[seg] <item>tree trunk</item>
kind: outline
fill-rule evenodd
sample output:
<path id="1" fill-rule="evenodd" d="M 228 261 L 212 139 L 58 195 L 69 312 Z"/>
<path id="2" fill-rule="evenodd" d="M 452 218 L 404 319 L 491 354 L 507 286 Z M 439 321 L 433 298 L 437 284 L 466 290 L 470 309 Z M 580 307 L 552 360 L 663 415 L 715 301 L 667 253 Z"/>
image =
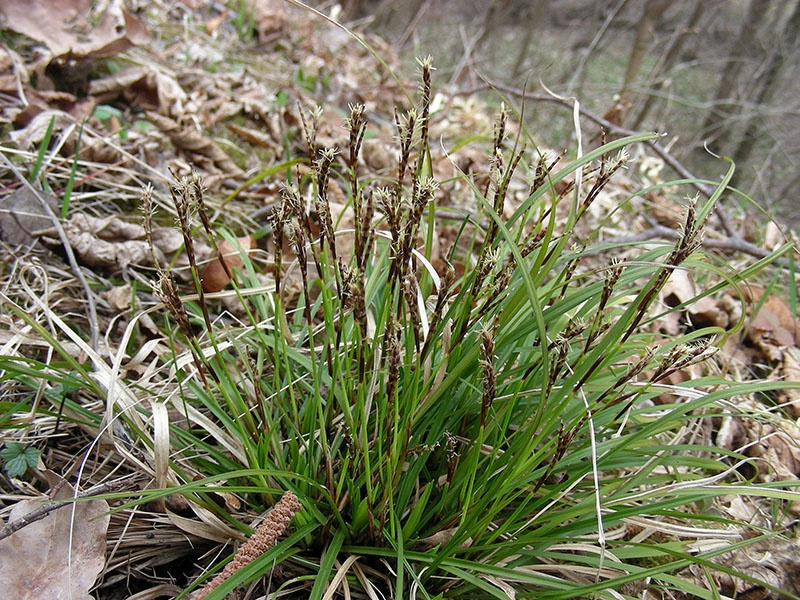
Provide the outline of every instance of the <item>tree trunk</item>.
<path id="1" fill-rule="evenodd" d="M 517 78 L 521 72 L 531 44 L 536 27 L 541 16 L 544 5 L 546 0 L 536 0 L 533 4 L 529 17 L 528 23 L 525 29 L 525 33 L 520 45 L 518 54 L 511 72 L 511 79 L 513 80 Z"/>
<path id="2" fill-rule="evenodd" d="M 713 98 L 710 110 L 702 127 L 701 135 L 707 135 L 722 127 L 725 120 L 736 114 L 738 105 L 737 98 L 733 96 L 737 80 L 745 59 L 748 55 L 752 55 L 753 40 L 757 32 L 758 28 L 766 13 L 770 0 L 751 0 L 746 17 L 742 24 L 739 34 L 730 51 L 730 57 L 722 69 L 722 75 Z M 723 130 L 718 138 L 718 145 L 723 142 L 727 132 Z"/>
<path id="3" fill-rule="evenodd" d="M 654 27 L 657 20 L 661 15 L 671 4 L 673 0 L 647 0 L 640 18 L 638 22 L 635 36 L 625 73 L 622 86 L 617 100 L 612 108 L 605 115 L 606 119 L 617 125 L 622 125 L 632 105 L 634 95 L 633 84 L 640 70 L 650 44 L 654 36 Z"/>
<path id="4" fill-rule="evenodd" d="M 697 33 L 697 24 L 701 17 L 706 6 L 706 0 L 696 0 L 694 8 L 686 23 L 681 31 L 675 34 L 661 61 L 657 71 L 653 77 L 662 77 L 661 81 L 656 83 L 652 86 L 654 91 L 657 91 L 663 87 L 663 79 L 675 63 L 681 52 L 685 41 L 689 35 Z M 632 130 L 637 130 L 653 106 L 657 98 L 655 94 L 649 94 L 644 102 L 631 127 Z"/>
<path id="5" fill-rule="evenodd" d="M 600 44 L 611 24 L 618 15 L 626 6 L 629 0 L 620 0 L 608 16 L 584 52 L 571 78 L 568 88 L 568 95 L 572 95 L 577 82 L 577 91 L 573 94 L 580 98 L 583 96 L 583 88 L 585 80 L 586 66 L 593 54 Z"/>
<path id="6" fill-rule="evenodd" d="M 624 77 L 623 84 L 620 94 L 620 102 L 626 112 L 630 106 L 634 97 L 633 86 L 654 36 L 654 29 L 656 21 L 671 4 L 673 0 L 647 0 L 641 17 L 638 23 L 633 45 Z"/>
<path id="7" fill-rule="evenodd" d="M 742 164 L 748 159 L 757 140 L 762 120 L 763 106 L 769 102 L 773 94 L 787 52 L 791 52 L 796 47 L 798 36 L 800 32 L 800 0 L 795 3 L 793 12 L 786 22 L 781 36 L 777 43 L 773 54 L 766 68 L 757 82 L 758 90 L 754 103 L 755 109 L 733 157 L 734 162 Z"/>

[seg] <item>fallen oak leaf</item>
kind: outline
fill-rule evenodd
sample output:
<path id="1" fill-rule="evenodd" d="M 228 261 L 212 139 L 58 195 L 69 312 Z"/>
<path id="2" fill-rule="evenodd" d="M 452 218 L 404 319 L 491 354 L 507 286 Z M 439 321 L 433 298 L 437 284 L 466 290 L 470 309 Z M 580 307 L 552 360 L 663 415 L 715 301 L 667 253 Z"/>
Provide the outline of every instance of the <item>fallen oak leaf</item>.
<path id="1" fill-rule="evenodd" d="M 770 330 L 774 327 L 785 330 L 779 334 L 783 339 L 786 345 L 800 347 L 800 322 L 795 317 L 791 309 L 785 301 L 777 295 L 770 294 L 760 309 L 767 309 L 771 315 L 766 317 L 767 323 L 762 322 L 758 325 L 766 325 Z M 745 299 L 752 305 L 757 305 L 761 300 L 765 290 L 758 286 L 752 286 L 743 290 Z M 751 326 L 753 321 L 757 321 L 759 315 L 751 316 Z M 788 341 L 791 335 L 792 340 Z"/>
<path id="2" fill-rule="evenodd" d="M 778 372 L 784 381 L 800 381 L 800 352 L 795 348 L 786 348 L 782 356 L 782 364 Z M 789 410 L 794 418 L 800 418 L 800 390 L 790 388 L 779 391 L 780 403 L 788 405 Z"/>
<path id="3" fill-rule="evenodd" d="M 78 58 L 89 58 L 114 55 L 138 44 L 146 43 L 149 39 L 146 29 L 136 17 L 125 9 L 123 0 L 111 0 L 95 3 L 90 0 L 0 0 L 0 10 L 5 17 L 6 27 L 45 44 L 55 58 L 67 55 Z"/>
<path id="4" fill-rule="evenodd" d="M 220 256 L 208 264 L 201 275 L 201 279 L 203 290 L 208 293 L 218 292 L 225 288 L 231 280 L 233 269 L 240 269 L 245 265 L 237 250 L 226 240 L 219 243 L 218 247 Z M 243 251 L 250 255 L 256 250 L 256 242 L 254 236 L 245 236 L 236 239 L 239 245 Z"/>
<path id="5" fill-rule="evenodd" d="M 98 218 L 78 212 L 62 225 L 67 239 L 79 259 L 86 265 L 113 270 L 123 270 L 132 264 L 150 264 L 153 256 L 149 245 L 146 240 L 145 231 L 141 225 L 127 222 L 116 217 Z M 154 252 L 160 264 L 165 264 L 165 256 L 177 251 L 182 243 L 182 236 L 171 228 L 157 228 L 153 233 Z M 43 240 L 55 244 L 54 240 L 47 239 L 53 232 L 45 230 L 38 233 L 44 236 Z"/>
<path id="6" fill-rule="evenodd" d="M 105 565 L 105 552 L 106 532 L 110 519 L 108 502 L 96 499 L 66 504 L 51 511 L 44 517 L 16 531 L 0 542 L 0 585 L 5 597 L 21 600 L 51 600 L 55 598 L 71 598 L 75 600 L 92 600 L 89 591 Z M 73 499 L 73 489 L 67 481 L 47 470 L 45 474 L 51 483 L 51 500 L 61 501 Z M 12 524 L 30 515 L 45 504 L 40 500 L 26 500 L 15 503 L 9 518 Z"/>
<path id="7" fill-rule="evenodd" d="M 780 321 L 780 317 L 773 312 L 774 302 L 771 307 L 768 303 L 762 306 L 755 316 L 751 318 L 749 334 L 752 341 L 772 360 L 778 360 L 782 357 L 781 346 L 793 346 L 795 342 L 795 337 L 792 332 L 783 327 Z"/>
<path id="8" fill-rule="evenodd" d="M 124 92 L 132 103 L 145 109 L 157 109 L 163 114 L 180 114 L 184 112 L 184 105 L 188 99 L 188 95 L 175 78 L 151 66 L 132 66 L 104 78 L 92 81 L 89 85 L 89 94 L 99 97 L 104 103 Z"/>
<path id="9" fill-rule="evenodd" d="M 172 142 L 176 147 L 208 158 L 221 170 L 227 175 L 233 177 L 243 176 L 243 172 L 225 152 L 212 141 L 204 136 L 197 130 L 182 126 L 172 119 L 151 111 L 146 111 L 146 118 L 169 137 Z"/>

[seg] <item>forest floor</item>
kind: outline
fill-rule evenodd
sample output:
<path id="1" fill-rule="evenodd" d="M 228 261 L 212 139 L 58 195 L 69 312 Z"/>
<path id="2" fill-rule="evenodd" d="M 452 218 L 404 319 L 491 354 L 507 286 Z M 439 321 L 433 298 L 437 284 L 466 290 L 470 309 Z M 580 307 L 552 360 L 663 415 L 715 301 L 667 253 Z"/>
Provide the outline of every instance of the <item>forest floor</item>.
<path id="1" fill-rule="evenodd" d="M 183 236 L 170 227 L 174 212 L 168 197 L 174 175 L 202 174 L 213 222 L 223 224 L 256 254 L 272 245 L 268 218 L 288 178 L 309 173 L 302 130 L 313 106 L 324 106 L 315 134 L 319 145 L 345 152 L 349 141 L 344 124 L 349 104 L 364 103 L 370 121 L 363 152 L 364 168 L 378 181 L 396 168 L 394 106 L 409 107 L 417 84 L 393 76 L 411 66 L 413 57 L 399 56 L 379 37 L 366 35 L 363 43 L 328 21 L 278 2 L 256 1 L 253 13 L 218 10 L 210 3 L 148 4 L 139 16 L 124 13 L 124 37 L 111 19 L 87 38 L 61 21 L 65 4 L 58 0 L 31 0 L 27 14 L 7 15 L 7 27 L 38 39 L 6 31 L 0 74 L 0 113 L 4 129 L 0 178 L 0 222 L 3 298 L 43 318 L 55 313 L 85 338 L 62 342 L 78 363 L 87 360 L 86 345 L 110 364 L 126 353 L 125 377 L 147 381 L 153 353 L 161 348 L 159 326 L 147 316 L 128 338 L 131 315 L 157 304 L 148 287 L 154 277 L 153 258 L 139 216 L 142 191 L 150 183 L 160 214 L 154 242 L 158 258 L 169 257 L 184 289 L 189 285 Z M 703 246 L 734 270 L 743 270 L 789 243 L 782 257 L 752 280 L 744 299 L 732 289 L 709 295 L 651 324 L 662 335 L 676 335 L 710 326 L 730 328 L 713 367 L 738 381 L 800 381 L 800 324 L 796 312 L 792 256 L 797 259 L 797 239 L 773 223 L 761 225 L 736 209 L 713 214 Z M 141 510 L 111 515 L 98 599 L 175 597 L 226 538 L 208 524 L 192 521 L 180 508 L 152 502 Z M 687 195 L 714 195 L 714 186 L 670 184 L 672 155 L 656 144 L 635 145 L 628 170 L 620 171 L 596 202 L 583 228 L 598 244 L 630 244 L 676 238 L 682 204 Z M 763 398 L 751 393 L 726 417 L 695 433 L 711 447 L 740 452 L 769 466 L 744 473 L 755 482 L 796 481 L 800 468 L 800 392 L 788 389 Z M 460 95 L 434 79 L 431 127 L 433 168 L 442 182 L 435 202 L 444 213 L 473 213 L 471 190 L 456 177 L 490 163 L 489 149 L 461 143 L 476 138 L 490 141 L 494 119 L 490 106 L 476 95 Z M 786 538 L 730 557 L 727 566 L 790 593 L 800 594 L 795 575 L 800 568 L 800 548 L 794 535 L 800 502 L 786 503 L 769 515 L 762 504 L 732 495 L 717 510 L 759 527 L 776 527 Z M 32 464 L 73 477 L 95 432 L 66 426 L 54 412 L 27 431 L 0 418 L 0 442 L 34 444 L 39 451 Z M 47 339 L 25 327 L 17 314 L 3 307 L 0 355 L 42 357 L 48 353 Z M 126 465 L 119 473 L 102 443 L 87 459 L 83 490 L 117 476 L 130 477 L 125 485 L 149 487 L 155 479 Z M 17 502 L 46 493 L 55 480 L 33 472 L 11 476 L 6 468 L 0 491 L 4 519 Z M 660 306 L 674 308 L 701 295 L 700 286 L 685 272 L 678 269 L 660 295 Z M 433 239 L 430 262 L 440 269 L 459 231 L 444 225 Z M 723 573 L 715 581 L 732 598 L 753 590 L 763 598 L 779 596 Z M 22 396 L 12 379 L 3 379 L 0 400 L 9 415 Z M 523 176 L 510 182 L 509 215 L 527 197 L 528 183 Z M 338 182 L 329 189 L 346 227 L 348 195 Z M 582 118 L 587 148 L 599 133 L 596 114 Z M 669 383 L 675 386 L 702 373 L 696 365 L 676 373 Z M 199 242 L 195 245 L 200 263 L 213 262 L 215 250 Z M 545 129 L 535 134 L 542 154 L 550 143 Z M 702 583 L 706 573 L 687 569 L 684 578 Z M 63 398 L 78 398 L 82 392 L 62 386 Z M 598 269 L 612 259 L 601 251 L 597 255 Z M 219 500 L 236 513 L 235 497 Z M 103 403 L 87 404 L 85 410 L 103 412 Z M 52 59 L 71 47 L 74 58 Z M 266 267 L 259 275 L 266 284 L 273 279 Z M 236 311 L 222 299 L 221 313 Z M 289 278 L 284 285 L 300 287 L 301 281 Z M 217 290 L 229 283 L 223 275 Z"/>

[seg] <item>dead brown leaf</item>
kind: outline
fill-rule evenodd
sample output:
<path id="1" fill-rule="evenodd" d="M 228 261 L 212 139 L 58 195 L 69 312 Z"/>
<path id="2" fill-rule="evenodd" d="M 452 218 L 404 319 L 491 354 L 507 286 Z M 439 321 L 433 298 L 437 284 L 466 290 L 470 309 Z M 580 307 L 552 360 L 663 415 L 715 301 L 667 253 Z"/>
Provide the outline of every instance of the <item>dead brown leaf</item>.
<path id="1" fill-rule="evenodd" d="M 740 402 L 737 407 L 745 416 L 740 415 L 724 417 L 718 430 L 716 438 L 716 445 L 729 450 L 742 452 L 749 457 L 762 459 L 753 464 L 758 470 L 757 480 L 763 482 L 796 480 L 800 472 L 800 428 L 797 423 L 787 419 L 780 419 L 768 412 L 764 406 L 752 399 L 747 399 Z M 792 508 L 793 513 L 800 511 L 800 502 L 794 502 Z"/>
<path id="2" fill-rule="evenodd" d="M 741 318 L 743 307 L 750 319 L 746 331 L 747 340 L 751 342 L 755 360 L 762 360 L 766 358 L 772 361 L 781 361 L 786 347 L 795 348 L 800 347 L 800 322 L 795 317 L 789 305 L 779 296 L 772 294 L 759 306 L 765 292 L 764 288 L 757 286 L 751 286 L 737 291 L 729 288 L 718 304 L 720 310 L 726 312 L 732 324 Z M 754 312 L 758 305 L 758 311 Z"/>
<path id="3" fill-rule="evenodd" d="M 0 92 L 16 95 L 20 88 L 29 81 L 29 75 L 24 65 L 24 61 L 20 55 L 8 48 L 2 47 L 0 50 Z"/>
<path id="4" fill-rule="evenodd" d="M 52 122 L 54 133 L 64 134 L 68 128 L 72 126 L 71 132 L 62 147 L 61 154 L 69 157 L 73 156 L 77 146 L 79 130 L 77 124 L 85 115 L 81 116 L 81 112 L 92 110 L 94 106 L 94 101 L 84 99 L 75 103 L 72 107 L 75 115 L 59 110 L 48 109 L 37 113 L 24 128 L 10 133 L 10 137 L 19 148 L 30 149 L 40 144 Z M 126 162 L 121 154 L 102 137 L 93 134 L 89 131 L 84 130 L 81 139 L 79 156 L 83 160 L 106 163 L 121 163 Z"/>
<path id="5" fill-rule="evenodd" d="M 782 364 L 777 375 L 780 378 L 785 381 L 800 382 L 800 352 L 795 348 L 787 348 L 782 357 Z M 793 417 L 800 418 L 800 390 L 796 389 L 787 389 L 779 391 L 779 400 L 781 404 L 786 404 Z"/>
<path id="6" fill-rule="evenodd" d="M 455 527 L 439 531 L 425 538 L 420 539 L 419 543 L 428 546 L 433 546 L 444 545 L 450 541 L 458 530 L 459 528 Z M 460 548 L 469 548 L 472 544 L 472 538 L 469 538 L 461 544 Z"/>
<path id="7" fill-rule="evenodd" d="M 19 600 L 51 600 L 57 598 L 71 598 L 75 600 L 91 600 L 89 592 L 105 563 L 105 550 L 106 532 L 110 520 L 108 503 L 104 500 L 88 500 L 66 505 L 53 510 L 44 518 L 24 527 L 0 542 L 0 588 L 4 597 Z M 48 472 L 52 487 L 50 500 L 69 500 L 74 493 L 71 485 L 53 473 Z M 25 500 L 17 503 L 11 510 L 10 522 L 16 521 L 43 505 L 43 500 Z"/>
<path id="8" fill-rule="evenodd" d="M 671 274 L 661 293 L 665 303 L 671 306 L 676 306 L 683 303 L 690 302 L 685 309 L 694 324 L 711 324 L 721 327 L 726 327 L 729 321 L 727 313 L 719 307 L 717 301 L 708 296 L 692 301 L 698 295 L 695 284 L 687 270 L 683 269 L 674 269 Z"/>
<path id="9" fill-rule="evenodd" d="M 26 186 L 0 199 L 0 238 L 8 244 L 13 246 L 30 243 L 35 239 L 36 233 L 52 227 L 51 217 L 46 212 L 37 198 Z M 57 200 L 50 194 L 40 191 L 39 195 L 47 202 L 54 213 L 58 210 Z"/>
<path id="10" fill-rule="evenodd" d="M 97 218 L 79 212 L 62 225 L 68 241 L 80 260 L 86 265 L 112 270 L 123 270 L 130 264 L 152 264 L 152 256 L 145 238 L 144 228 L 140 225 L 127 222 L 115 217 Z M 165 257 L 177 251 L 183 242 L 181 234 L 172 228 L 156 228 L 153 233 L 153 240 L 157 260 L 162 266 L 166 264 Z M 59 241 L 45 236 L 45 241 L 54 245 L 60 245 Z"/>
<path id="11" fill-rule="evenodd" d="M 166 134 L 177 148 L 206 157 L 212 161 L 214 165 L 228 176 L 235 177 L 242 176 L 243 172 L 223 150 L 197 130 L 189 127 L 183 127 L 174 120 L 149 110 L 146 118 Z"/>
<path id="12" fill-rule="evenodd" d="M 122 70 L 108 77 L 90 82 L 89 87 L 89 93 L 98 97 L 99 102 L 107 102 L 121 94 L 133 105 L 143 110 L 156 110 L 163 115 L 181 116 L 184 112 L 184 105 L 189 97 L 177 80 L 162 70 L 151 66 L 134 66 Z"/>
<path id="13" fill-rule="evenodd" d="M 274 149 L 278 147 L 270 135 L 256 129 L 243 127 L 232 124 L 227 124 L 226 126 L 228 130 L 242 138 L 252 145 L 261 147 Z"/>
<path id="14" fill-rule="evenodd" d="M 232 273 L 234 269 L 241 269 L 244 264 L 237 250 L 228 241 L 223 241 L 218 244 L 220 256 L 208 264 L 201 275 L 203 290 L 210 293 L 221 291 L 230 283 L 231 277 L 227 274 Z M 237 239 L 242 250 L 250 254 L 256 249 L 256 242 L 254 236 L 245 236 Z M 226 273 L 225 265 L 229 271 Z"/>
<path id="15" fill-rule="evenodd" d="M 796 576 L 800 567 L 800 545 L 796 539 L 787 539 L 780 537 L 770 537 L 730 552 L 725 553 L 714 558 L 714 562 L 725 566 L 727 573 L 696 565 L 687 568 L 681 575 L 702 586 L 707 586 L 709 576 L 713 577 L 715 583 L 722 597 L 752 600 L 763 600 L 780 597 L 757 582 L 763 582 L 787 593 L 795 594 L 800 593 L 800 585 Z M 731 573 L 739 573 L 749 576 L 749 580 L 737 577 Z"/>
<path id="16" fill-rule="evenodd" d="M 207 34 L 213 34 L 217 29 L 225 20 L 230 12 L 228 8 L 225 8 L 224 11 L 215 17 L 206 20 L 205 29 Z"/>
<path id="17" fill-rule="evenodd" d="M 794 346 L 798 328 L 789 308 L 781 299 L 771 295 L 750 320 L 749 338 L 772 360 L 780 360 L 782 353 L 781 346 Z"/>
<path id="18" fill-rule="evenodd" d="M 108 303 L 111 308 L 117 313 L 129 312 L 131 310 L 132 292 L 132 287 L 130 283 L 126 283 L 122 285 L 113 287 L 106 291 L 100 294 Z"/>
<path id="19" fill-rule="evenodd" d="M 11 132 L 9 136 L 16 146 L 22 149 L 28 149 L 38 145 L 43 140 L 52 120 L 53 123 L 53 133 L 62 131 L 74 123 L 74 119 L 68 114 L 59 110 L 47 110 L 43 112 L 37 108 L 37 111 L 22 129 Z"/>
<path id="20" fill-rule="evenodd" d="M 0 10 L 4 16 L 7 27 L 45 44 L 54 57 L 69 56 L 79 58 L 110 56 L 123 51 L 134 45 L 147 42 L 149 38 L 143 25 L 125 9 L 123 0 L 0 0 Z"/>

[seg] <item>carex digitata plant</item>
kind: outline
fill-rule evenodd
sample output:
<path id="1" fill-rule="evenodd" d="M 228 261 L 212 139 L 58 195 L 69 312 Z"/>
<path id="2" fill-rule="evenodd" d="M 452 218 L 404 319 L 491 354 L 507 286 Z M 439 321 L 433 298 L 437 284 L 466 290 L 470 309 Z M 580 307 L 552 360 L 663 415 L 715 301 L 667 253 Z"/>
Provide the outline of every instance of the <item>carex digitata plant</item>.
<path id="1" fill-rule="evenodd" d="M 679 538 L 631 541 L 625 525 L 632 516 L 693 527 L 723 527 L 697 508 L 709 497 L 737 491 L 721 484 L 730 469 L 684 439 L 685 428 L 719 410 L 715 403 L 742 390 L 712 377 L 685 383 L 686 395 L 672 404 L 652 404 L 668 376 L 712 355 L 720 328 L 697 330 L 690 338 L 659 338 L 652 327 L 654 302 L 674 268 L 701 268 L 711 260 L 702 251 L 703 230 L 723 184 L 709 203 L 688 200 L 677 242 L 652 244 L 617 261 L 596 253 L 578 226 L 613 174 L 629 160 L 623 147 L 652 138 L 647 134 L 616 140 L 570 162 L 531 152 L 509 137 L 509 111 L 499 112 L 482 181 L 461 174 L 472 197 L 463 221 L 438 212 L 429 138 L 432 64 L 424 59 L 417 105 L 395 113 L 397 164 L 389 181 L 363 178 L 359 158 L 368 123 L 364 106 L 350 106 L 348 148 L 338 153 L 317 144 L 318 110 L 301 112 L 310 175 L 292 177 L 270 215 L 273 250 L 267 260 L 275 282 L 265 292 L 249 254 L 239 252 L 245 267 L 233 273 L 233 293 L 240 297 L 245 320 L 216 319 L 215 301 L 204 295 L 191 240 L 203 231 L 236 242 L 231 232 L 211 227 L 204 207 L 202 182 L 195 177 L 176 180 L 172 193 L 198 293 L 192 298 L 182 297 L 169 273 L 162 273 L 154 289 L 176 325 L 174 341 L 190 360 L 174 360 L 189 429 L 172 429 L 174 470 L 190 500 L 246 531 L 202 486 L 209 482 L 240 495 L 251 509 L 264 510 L 287 492 L 294 534 L 282 542 L 273 536 L 262 557 L 232 563 L 202 597 L 221 598 L 236 585 L 269 572 L 273 589 L 301 589 L 299 597 L 330 598 L 336 585 L 359 597 L 509 597 L 513 593 L 541 598 L 618 597 L 636 580 L 667 587 L 678 585 L 675 573 L 695 559 Z M 459 238 L 433 268 L 432 241 L 446 218 L 458 225 Z M 353 227 L 341 228 L 327 192 L 332 179 L 346 189 Z M 509 188 L 514 176 L 528 176 L 528 197 L 509 211 Z M 712 598 L 714 593 L 694 586 L 697 596 Z M 204 477 L 190 484 L 189 471 Z"/>

